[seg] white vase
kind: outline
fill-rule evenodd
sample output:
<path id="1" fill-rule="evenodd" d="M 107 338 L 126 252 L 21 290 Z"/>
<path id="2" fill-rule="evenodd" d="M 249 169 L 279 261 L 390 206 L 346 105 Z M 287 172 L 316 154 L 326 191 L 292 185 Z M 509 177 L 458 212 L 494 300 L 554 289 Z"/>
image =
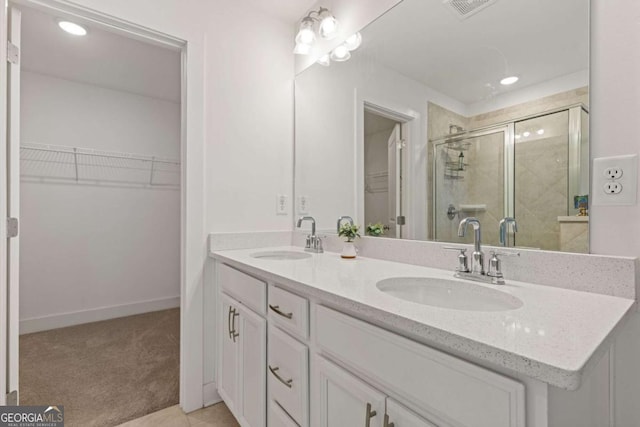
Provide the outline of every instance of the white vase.
<path id="1" fill-rule="evenodd" d="M 341 257 L 347 259 L 351 259 L 356 258 L 357 254 L 356 248 L 355 247 L 354 242 L 345 242 L 343 248 L 341 255 Z"/>

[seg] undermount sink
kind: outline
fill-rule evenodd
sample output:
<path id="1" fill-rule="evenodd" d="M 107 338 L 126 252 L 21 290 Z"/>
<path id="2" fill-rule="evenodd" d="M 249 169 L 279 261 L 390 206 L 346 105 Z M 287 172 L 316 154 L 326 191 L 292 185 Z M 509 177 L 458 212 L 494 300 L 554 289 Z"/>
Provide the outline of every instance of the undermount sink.
<path id="1" fill-rule="evenodd" d="M 265 252 L 260 252 L 254 253 L 250 255 L 252 258 L 272 260 L 296 260 L 308 258 L 312 255 L 303 252 L 287 251 L 267 251 Z"/>
<path id="2" fill-rule="evenodd" d="M 504 311 L 517 309 L 524 304 L 521 300 L 511 295 L 501 291 L 487 288 L 476 284 L 437 278 L 415 277 L 400 277 L 381 280 L 376 285 L 379 290 L 397 298 L 416 303 L 432 306 L 451 309 L 471 311 Z"/>

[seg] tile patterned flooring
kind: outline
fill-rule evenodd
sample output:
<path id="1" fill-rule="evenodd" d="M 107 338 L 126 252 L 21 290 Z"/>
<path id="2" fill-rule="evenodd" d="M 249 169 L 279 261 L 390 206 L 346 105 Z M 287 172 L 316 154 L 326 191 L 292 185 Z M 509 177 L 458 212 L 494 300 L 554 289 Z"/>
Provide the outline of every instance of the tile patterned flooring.
<path id="1" fill-rule="evenodd" d="M 182 411 L 178 405 L 173 406 L 156 412 L 120 425 L 119 427 L 240 427 L 224 403 L 220 403 L 186 414 Z"/>

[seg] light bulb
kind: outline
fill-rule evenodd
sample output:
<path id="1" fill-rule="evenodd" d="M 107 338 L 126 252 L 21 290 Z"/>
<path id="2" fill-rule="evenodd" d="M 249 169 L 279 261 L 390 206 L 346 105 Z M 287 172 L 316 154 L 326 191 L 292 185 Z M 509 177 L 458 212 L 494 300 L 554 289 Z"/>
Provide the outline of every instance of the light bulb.
<path id="1" fill-rule="evenodd" d="M 362 37 L 360 33 L 359 32 L 354 34 L 346 39 L 344 44 L 346 48 L 350 51 L 356 50 L 361 44 L 362 42 Z"/>
<path id="2" fill-rule="evenodd" d="M 305 17 L 302 21 L 300 25 L 299 31 L 295 39 L 297 44 L 305 44 L 309 45 L 313 44 L 316 38 L 315 30 L 314 32 L 313 27 L 313 18 Z"/>
<path id="3" fill-rule="evenodd" d="M 510 77 L 506 77 L 501 80 L 500 81 L 501 84 L 506 86 L 507 85 L 511 85 L 515 83 L 519 80 L 519 77 L 515 76 L 508 76 Z"/>
<path id="4" fill-rule="evenodd" d="M 87 30 L 83 27 L 79 25 L 72 22 L 66 21 L 59 21 L 58 24 L 61 29 L 70 34 L 77 36 L 84 36 L 87 34 Z"/>
<path id="5" fill-rule="evenodd" d="M 334 38 L 337 34 L 338 22 L 328 9 L 321 8 L 318 15 L 319 25 L 319 32 L 321 37 L 325 39 L 330 39 Z"/>
<path id="6" fill-rule="evenodd" d="M 303 55 L 308 55 L 311 51 L 311 45 L 301 43 L 297 43 L 293 51 L 294 54 Z"/>
<path id="7" fill-rule="evenodd" d="M 337 47 L 331 52 L 330 58 L 334 61 L 339 62 L 340 62 L 348 60 L 351 56 L 350 52 L 349 51 L 345 45 L 341 45 Z"/>
<path id="8" fill-rule="evenodd" d="M 321 56 L 316 62 L 321 65 L 326 67 L 330 66 L 330 62 L 331 62 L 329 54 L 324 54 L 326 55 Z"/>

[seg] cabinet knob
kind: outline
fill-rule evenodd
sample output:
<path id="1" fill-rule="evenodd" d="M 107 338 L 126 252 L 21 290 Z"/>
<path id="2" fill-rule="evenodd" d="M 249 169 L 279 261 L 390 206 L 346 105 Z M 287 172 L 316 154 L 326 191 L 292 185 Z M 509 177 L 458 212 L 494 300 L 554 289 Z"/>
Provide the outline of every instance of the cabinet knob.
<path id="1" fill-rule="evenodd" d="M 388 414 L 385 414 L 384 417 L 384 422 L 383 427 L 395 427 L 394 423 L 393 422 L 389 422 L 389 418 Z"/>
<path id="2" fill-rule="evenodd" d="M 277 372 L 279 371 L 279 367 L 272 368 L 269 364 L 268 367 L 270 371 L 276 378 L 277 379 L 288 388 L 292 388 L 293 379 L 286 380 L 281 377 Z"/>
<path id="3" fill-rule="evenodd" d="M 288 319 L 292 319 L 293 315 L 293 313 L 285 313 L 282 311 L 281 311 L 279 306 L 277 305 L 274 306 L 274 305 L 269 304 L 269 308 L 273 311 L 279 315 Z"/>
<path id="4" fill-rule="evenodd" d="M 367 403 L 366 412 L 365 427 L 370 427 L 371 425 L 371 419 L 377 415 L 377 412 L 374 410 L 372 410 L 372 405 L 369 403 Z"/>

